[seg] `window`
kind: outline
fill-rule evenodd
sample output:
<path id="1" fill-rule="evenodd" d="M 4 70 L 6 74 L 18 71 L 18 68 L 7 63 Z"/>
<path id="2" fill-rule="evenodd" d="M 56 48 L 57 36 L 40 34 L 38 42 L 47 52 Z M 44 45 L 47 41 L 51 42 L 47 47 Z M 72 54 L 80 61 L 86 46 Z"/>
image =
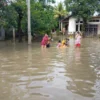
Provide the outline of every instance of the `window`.
<path id="1" fill-rule="evenodd" d="M 78 25 L 76 25 L 76 31 L 78 31 Z"/>
<path id="2" fill-rule="evenodd" d="M 80 31 L 82 31 L 82 29 L 83 25 L 80 25 Z"/>
<path id="3" fill-rule="evenodd" d="M 91 20 L 88 22 L 99 22 L 100 20 Z"/>

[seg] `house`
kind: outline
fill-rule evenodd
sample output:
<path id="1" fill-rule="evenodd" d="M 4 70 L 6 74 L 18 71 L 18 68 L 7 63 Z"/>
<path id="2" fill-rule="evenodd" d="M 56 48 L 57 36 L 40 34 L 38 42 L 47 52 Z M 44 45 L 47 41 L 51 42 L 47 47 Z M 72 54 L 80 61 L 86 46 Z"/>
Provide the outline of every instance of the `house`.
<path id="1" fill-rule="evenodd" d="M 66 33 L 69 34 L 73 34 L 78 31 L 81 32 L 82 30 L 83 20 L 82 19 L 78 20 L 78 19 L 72 16 L 69 16 L 65 18 L 61 21 L 61 27 L 64 27 L 66 29 Z M 93 16 L 90 21 L 87 22 L 87 25 L 85 29 L 85 35 L 100 35 L 100 16 Z"/>

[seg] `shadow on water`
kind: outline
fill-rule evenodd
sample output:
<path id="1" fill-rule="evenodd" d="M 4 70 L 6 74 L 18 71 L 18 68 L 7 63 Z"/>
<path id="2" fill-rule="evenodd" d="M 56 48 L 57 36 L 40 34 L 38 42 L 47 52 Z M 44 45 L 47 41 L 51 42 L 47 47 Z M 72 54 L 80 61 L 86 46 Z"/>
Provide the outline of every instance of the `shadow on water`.
<path id="1" fill-rule="evenodd" d="M 28 46 L 24 43 L 20 44 L 2 43 L 0 45 L 0 81 L 0 100 L 33 100 L 34 97 L 34 100 L 62 100 L 60 99 L 67 100 L 100 100 L 100 50 L 100 41 L 96 39 L 83 39 L 82 42 L 82 47 L 80 48 L 75 48 L 73 39 L 70 39 L 70 46 L 66 48 L 60 49 L 56 48 L 57 43 L 53 41 L 51 48 L 47 49 L 41 49 L 39 43 L 35 43 L 30 46 Z"/>

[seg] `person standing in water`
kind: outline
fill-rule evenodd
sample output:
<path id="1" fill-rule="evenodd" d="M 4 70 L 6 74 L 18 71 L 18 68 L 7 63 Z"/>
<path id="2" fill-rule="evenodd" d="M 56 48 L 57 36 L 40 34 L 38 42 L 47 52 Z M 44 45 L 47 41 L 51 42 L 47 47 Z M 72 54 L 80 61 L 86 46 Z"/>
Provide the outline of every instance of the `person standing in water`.
<path id="1" fill-rule="evenodd" d="M 41 42 L 41 46 L 42 48 L 46 48 L 46 46 L 48 42 L 49 39 L 47 34 L 45 34 Z"/>
<path id="2" fill-rule="evenodd" d="M 76 47 L 80 47 L 81 45 L 81 36 L 79 32 L 78 32 L 75 37 L 75 45 Z"/>

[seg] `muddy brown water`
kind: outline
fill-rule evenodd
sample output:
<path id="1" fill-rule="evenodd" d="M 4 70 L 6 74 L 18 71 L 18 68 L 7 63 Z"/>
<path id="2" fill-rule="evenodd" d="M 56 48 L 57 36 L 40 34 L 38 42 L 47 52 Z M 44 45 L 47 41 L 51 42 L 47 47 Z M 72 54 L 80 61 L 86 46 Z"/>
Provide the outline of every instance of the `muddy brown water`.
<path id="1" fill-rule="evenodd" d="M 100 100 L 100 40 L 98 39 L 91 39 L 87 38 L 82 40 L 82 44 L 81 48 L 75 48 L 74 45 L 74 39 L 70 39 L 70 47 L 62 49 L 57 49 L 56 46 L 57 42 L 52 42 L 51 48 L 42 50 L 40 47 L 40 43 L 34 43 L 30 46 L 27 46 L 27 43 L 13 44 L 9 42 L 1 43 L 0 44 L 0 100 Z"/>

